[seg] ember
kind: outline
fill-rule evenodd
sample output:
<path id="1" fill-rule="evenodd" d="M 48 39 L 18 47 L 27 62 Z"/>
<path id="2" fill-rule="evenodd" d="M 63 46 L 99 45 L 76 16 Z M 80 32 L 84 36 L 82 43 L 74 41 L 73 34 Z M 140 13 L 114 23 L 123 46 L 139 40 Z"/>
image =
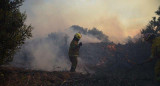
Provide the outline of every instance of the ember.
<path id="1" fill-rule="evenodd" d="M 116 51 L 116 45 L 112 44 L 111 45 L 107 45 L 107 48 L 111 51 Z"/>

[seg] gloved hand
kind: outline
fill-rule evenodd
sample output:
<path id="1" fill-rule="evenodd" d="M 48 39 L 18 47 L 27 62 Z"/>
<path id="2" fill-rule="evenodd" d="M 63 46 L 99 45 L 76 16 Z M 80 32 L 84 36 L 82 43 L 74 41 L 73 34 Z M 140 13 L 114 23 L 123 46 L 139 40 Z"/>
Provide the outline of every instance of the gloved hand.
<path id="1" fill-rule="evenodd" d="M 79 46 L 82 46 L 82 42 L 81 43 L 80 41 Z"/>

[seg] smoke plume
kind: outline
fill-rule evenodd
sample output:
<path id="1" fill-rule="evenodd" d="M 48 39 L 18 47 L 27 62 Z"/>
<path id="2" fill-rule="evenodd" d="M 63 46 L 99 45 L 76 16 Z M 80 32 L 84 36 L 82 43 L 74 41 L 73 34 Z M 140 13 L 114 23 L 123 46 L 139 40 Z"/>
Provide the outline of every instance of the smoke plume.
<path id="1" fill-rule="evenodd" d="M 122 42 L 129 35 L 133 36 L 133 35 L 137 34 L 138 30 L 142 28 L 154 14 L 154 12 L 158 7 L 158 3 L 157 5 L 158 0 L 154 1 L 146 0 L 136 0 L 132 1 L 122 0 L 118 1 L 112 0 L 70 0 L 37 0 L 39 1 L 31 0 L 26 0 L 22 7 L 21 11 L 26 11 L 27 19 L 26 23 L 31 25 L 35 28 L 33 31 L 33 37 L 31 40 L 27 40 L 25 45 L 23 45 L 21 50 L 16 54 L 14 60 L 12 64 L 16 66 L 34 69 L 51 71 L 56 70 L 69 70 L 70 64 L 67 53 L 68 53 L 68 48 L 70 43 L 73 38 L 75 33 L 80 31 L 83 35 L 81 41 L 85 44 L 89 43 L 108 42 L 111 40 L 115 42 Z M 86 61 L 79 57 L 79 64 L 84 64 L 78 68 L 78 71 L 83 71 L 85 66 Z M 71 29 L 65 29 L 71 26 Z M 73 26 L 71 25 L 81 25 L 79 26 Z M 95 51 L 101 53 L 99 50 Z M 90 29 L 82 28 L 86 27 Z M 90 55 L 96 54 L 95 53 Z"/>
<path id="2" fill-rule="evenodd" d="M 38 38 L 32 39 L 27 41 L 25 45 L 23 45 L 21 50 L 16 54 L 14 59 L 12 63 L 14 66 L 27 68 L 39 70 L 54 71 L 62 71 L 69 70 L 71 65 L 68 56 L 68 51 L 70 43 L 73 38 L 75 33 L 80 31 L 75 30 L 78 28 L 74 28 L 72 27 L 64 31 L 58 32 L 54 32 L 47 35 L 49 36 L 42 38 Z M 99 39 L 95 36 L 90 34 L 86 34 L 82 33 L 82 39 L 80 40 L 84 45 L 87 43 L 96 43 L 104 41 Z M 86 64 L 84 63 L 88 61 L 83 61 L 83 60 L 80 56 L 79 58 L 77 71 L 82 72 L 84 72 L 85 65 Z M 102 33 L 98 34 L 96 35 L 99 35 L 104 34 Z M 84 30 L 84 28 L 80 28 L 83 30 Z M 97 32 L 100 32 L 98 29 Z M 108 36 L 103 35 L 106 37 L 107 37 Z M 108 38 L 104 38 L 106 39 Z"/>
<path id="3" fill-rule="evenodd" d="M 25 0 L 24 4 L 21 9 L 22 11 L 26 11 L 27 17 L 27 22 L 25 23 L 31 24 L 35 28 L 33 31 L 33 36 L 36 37 L 43 37 L 47 35 L 51 32 L 55 32 L 62 31 L 67 28 L 73 25 L 79 25 L 87 28 L 91 28 L 95 27 L 102 31 L 103 31 L 103 33 L 108 35 L 110 40 L 116 42 L 123 42 L 126 37 L 130 36 L 132 37 L 136 35 L 148 22 L 155 15 L 154 13 L 157 9 L 159 5 L 159 0 L 135 0 L 131 1 L 125 0 L 77 0 L 38 0 L 39 1 L 31 0 Z"/>

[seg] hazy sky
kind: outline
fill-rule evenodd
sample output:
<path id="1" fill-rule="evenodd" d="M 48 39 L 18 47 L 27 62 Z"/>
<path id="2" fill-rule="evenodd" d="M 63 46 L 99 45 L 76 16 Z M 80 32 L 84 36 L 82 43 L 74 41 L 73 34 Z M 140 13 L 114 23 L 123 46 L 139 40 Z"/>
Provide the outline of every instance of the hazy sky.
<path id="1" fill-rule="evenodd" d="M 68 28 L 72 25 L 79 25 L 86 28 L 91 28 L 95 27 L 102 31 L 109 36 L 111 40 L 115 41 L 119 41 L 130 35 L 131 36 L 133 36 L 137 34 L 140 30 L 141 29 L 145 27 L 155 14 L 154 12 L 157 10 L 160 5 L 160 0 L 25 0 L 24 4 L 22 7 L 22 11 L 26 11 L 28 17 L 27 18 L 27 24 L 31 24 L 35 29 L 34 28 L 33 34 L 35 37 L 39 36 L 43 36 L 49 33 L 57 31 L 63 31 L 63 30 Z"/>

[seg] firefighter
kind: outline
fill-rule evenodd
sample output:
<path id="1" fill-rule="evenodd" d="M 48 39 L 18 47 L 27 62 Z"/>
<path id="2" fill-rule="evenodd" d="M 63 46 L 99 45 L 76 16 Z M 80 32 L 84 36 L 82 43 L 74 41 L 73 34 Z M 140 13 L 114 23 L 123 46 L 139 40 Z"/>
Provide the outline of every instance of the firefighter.
<path id="1" fill-rule="evenodd" d="M 73 40 L 71 41 L 68 54 L 69 56 L 69 58 L 71 62 L 71 67 L 70 72 L 75 72 L 77 64 L 77 58 L 79 55 L 79 50 L 82 45 L 82 42 L 78 43 L 82 36 L 80 33 L 76 33 L 74 36 Z"/>
<path id="2" fill-rule="evenodd" d="M 154 58 L 155 59 L 157 60 L 157 64 L 156 62 L 154 70 L 155 72 L 155 77 L 158 82 L 160 82 L 160 37 L 156 37 L 156 35 L 154 34 L 148 33 L 144 35 L 144 40 L 152 44 L 151 50 L 151 54 L 150 58 L 145 61 L 144 62 L 139 65 L 141 65 L 145 63 L 151 62 Z"/>

